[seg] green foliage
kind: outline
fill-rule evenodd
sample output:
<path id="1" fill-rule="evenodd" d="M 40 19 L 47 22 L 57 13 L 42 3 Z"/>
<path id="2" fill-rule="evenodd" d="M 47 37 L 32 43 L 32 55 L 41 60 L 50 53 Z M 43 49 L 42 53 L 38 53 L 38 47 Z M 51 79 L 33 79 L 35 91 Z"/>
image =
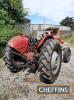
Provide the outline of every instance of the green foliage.
<path id="1" fill-rule="evenodd" d="M 13 20 L 8 16 L 8 12 L 3 9 L 0 9 L 0 25 L 5 25 L 15 23 L 11 21 Z"/>
<path id="2" fill-rule="evenodd" d="M 67 42 L 72 43 L 70 44 L 74 44 L 74 35 L 69 35 L 71 36 L 63 36 L 62 39 L 63 39 Z"/>
<path id="3" fill-rule="evenodd" d="M 0 45 L 1 47 L 4 43 L 5 45 L 7 41 L 12 37 L 16 35 L 18 35 L 16 34 L 20 31 L 14 27 L 14 29 L 12 26 L 8 25 L 6 26 L 2 25 L 1 27 L 0 25 Z"/>
<path id="4" fill-rule="evenodd" d="M 26 23 L 31 21 L 24 17 L 28 15 L 28 12 L 23 9 L 22 0 L 0 0 L 0 45 L 1 47 L 3 43 L 4 45 L 10 37 L 11 39 L 11 37 L 16 35 L 17 33 L 18 31 L 19 33 L 19 30 L 15 28 L 15 24 L 18 23 Z"/>
<path id="5" fill-rule="evenodd" d="M 16 23 L 27 23 L 31 21 L 24 17 L 27 16 L 28 12 L 23 9 L 22 0 L 0 0 L 0 57 L 4 56 L 3 55 L 3 49 L 4 49 L 7 42 L 10 38 L 16 35 L 17 35 L 17 33 L 21 30 L 16 29 L 15 26 Z"/>
<path id="6" fill-rule="evenodd" d="M 1 23 L 0 24 L 12 24 L 12 25 L 16 23 L 23 23 L 27 22 L 26 23 L 31 21 L 24 17 L 28 15 L 28 12 L 23 9 L 22 0 L 0 0 L 0 21 Z"/>
<path id="7" fill-rule="evenodd" d="M 73 17 L 67 17 L 61 21 L 60 24 L 61 25 L 71 27 L 72 30 L 74 30 L 74 21 Z"/>

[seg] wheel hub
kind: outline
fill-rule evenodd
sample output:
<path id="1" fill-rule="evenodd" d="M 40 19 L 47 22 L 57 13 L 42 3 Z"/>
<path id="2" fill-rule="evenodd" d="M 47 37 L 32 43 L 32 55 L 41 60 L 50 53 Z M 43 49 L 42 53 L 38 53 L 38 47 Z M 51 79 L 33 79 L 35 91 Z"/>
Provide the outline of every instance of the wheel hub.
<path id="1" fill-rule="evenodd" d="M 52 55 L 51 61 L 51 65 L 52 73 L 55 74 L 56 74 L 59 68 L 60 64 L 60 59 L 58 54 L 55 50 Z"/>

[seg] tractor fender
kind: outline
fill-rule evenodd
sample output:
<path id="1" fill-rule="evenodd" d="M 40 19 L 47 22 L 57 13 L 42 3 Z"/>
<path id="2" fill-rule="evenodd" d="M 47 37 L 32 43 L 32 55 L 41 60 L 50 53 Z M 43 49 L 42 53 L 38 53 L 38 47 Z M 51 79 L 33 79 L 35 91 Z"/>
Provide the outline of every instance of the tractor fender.
<path id="1" fill-rule="evenodd" d="M 41 48 L 47 39 L 54 39 L 53 36 L 49 36 L 47 35 L 44 37 L 38 42 L 37 47 L 39 50 Z"/>
<path id="2" fill-rule="evenodd" d="M 20 53 L 22 54 L 28 51 L 28 46 L 29 42 L 28 38 L 23 35 L 19 35 L 14 37 L 13 37 L 9 40 L 8 45 L 15 50 L 16 50 Z"/>

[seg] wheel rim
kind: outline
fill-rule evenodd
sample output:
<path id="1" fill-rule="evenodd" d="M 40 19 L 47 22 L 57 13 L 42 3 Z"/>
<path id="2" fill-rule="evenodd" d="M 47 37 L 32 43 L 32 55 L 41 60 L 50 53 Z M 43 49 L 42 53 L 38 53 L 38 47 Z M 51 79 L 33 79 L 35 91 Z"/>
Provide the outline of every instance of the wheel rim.
<path id="1" fill-rule="evenodd" d="M 59 52 L 58 54 L 55 50 L 52 55 L 51 62 L 51 66 L 52 72 L 54 75 L 57 74 L 58 71 L 60 66 L 60 57 Z"/>

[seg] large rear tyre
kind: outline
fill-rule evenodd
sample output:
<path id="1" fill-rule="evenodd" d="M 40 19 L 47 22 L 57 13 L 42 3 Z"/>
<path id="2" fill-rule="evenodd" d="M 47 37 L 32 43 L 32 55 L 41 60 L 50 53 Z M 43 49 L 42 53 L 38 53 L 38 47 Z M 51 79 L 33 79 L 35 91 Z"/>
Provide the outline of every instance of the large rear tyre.
<path id="1" fill-rule="evenodd" d="M 62 59 L 62 55 L 61 46 L 58 44 L 60 43 L 58 43 L 54 40 L 52 39 L 50 39 L 46 41 L 43 46 L 41 50 L 39 61 L 40 75 L 40 80 L 45 83 L 50 84 L 48 83 L 53 83 L 57 78 L 59 74 L 61 66 Z"/>
<path id="2" fill-rule="evenodd" d="M 23 66 L 25 62 L 24 61 L 21 57 L 17 55 L 12 52 L 12 48 L 11 48 L 8 46 L 6 46 L 5 51 L 4 59 L 5 63 L 11 72 L 14 73 L 18 72 L 23 69 Z"/>

